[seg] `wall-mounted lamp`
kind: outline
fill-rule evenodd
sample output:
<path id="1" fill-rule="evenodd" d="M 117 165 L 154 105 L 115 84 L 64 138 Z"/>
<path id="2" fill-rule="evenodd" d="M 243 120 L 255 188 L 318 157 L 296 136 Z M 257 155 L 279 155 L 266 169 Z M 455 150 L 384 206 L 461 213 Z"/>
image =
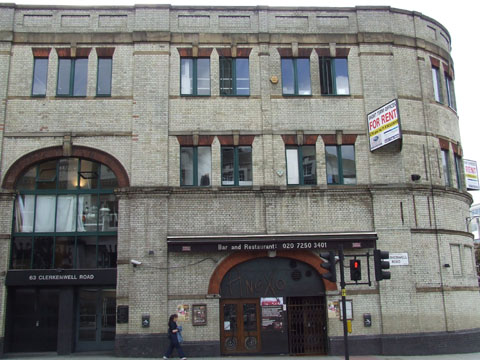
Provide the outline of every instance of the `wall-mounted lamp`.
<path id="1" fill-rule="evenodd" d="M 418 174 L 412 174 L 411 176 L 411 180 L 413 181 L 417 181 L 421 179 L 421 176 Z"/>
<path id="2" fill-rule="evenodd" d="M 276 251 L 274 250 L 269 250 L 267 254 L 268 254 L 268 257 L 272 258 L 276 257 Z"/>

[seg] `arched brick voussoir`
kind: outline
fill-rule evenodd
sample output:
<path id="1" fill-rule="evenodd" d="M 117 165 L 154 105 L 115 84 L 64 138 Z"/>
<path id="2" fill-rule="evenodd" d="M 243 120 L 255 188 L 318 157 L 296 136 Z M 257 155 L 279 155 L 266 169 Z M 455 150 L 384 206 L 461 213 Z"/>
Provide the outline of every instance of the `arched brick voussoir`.
<path id="1" fill-rule="evenodd" d="M 267 257 L 268 255 L 266 251 L 262 251 L 258 252 L 244 252 L 231 254 L 220 263 L 215 270 L 210 279 L 208 291 L 209 294 L 219 294 L 221 282 L 229 270 L 239 264 L 253 259 Z M 286 258 L 298 260 L 308 264 L 314 268 L 320 274 L 326 274 L 328 271 L 319 265 L 324 261 L 317 255 L 307 251 L 277 251 L 276 256 Z M 336 283 L 323 279 L 324 284 L 326 291 L 334 291 L 338 290 Z"/>
<path id="2" fill-rule="evenodd" d="M 9 190 L 13 190 L 16 183 L 24 171 L 38 163 L 63 157 L 63 146 L 55 146 L 34 151 L 23 156 L 14 162 L 7 171 L 3 180 L 2 188 Z M 117 178 L 119 187 L 129 187 L 130 185 L 128 174 L 119 160 L 104 151 L 82 146 L 74 146 L 72 148 L 72 153 L 70 157 L 80 158 L 99 162 L 107 166 L 113 171 Z"/>

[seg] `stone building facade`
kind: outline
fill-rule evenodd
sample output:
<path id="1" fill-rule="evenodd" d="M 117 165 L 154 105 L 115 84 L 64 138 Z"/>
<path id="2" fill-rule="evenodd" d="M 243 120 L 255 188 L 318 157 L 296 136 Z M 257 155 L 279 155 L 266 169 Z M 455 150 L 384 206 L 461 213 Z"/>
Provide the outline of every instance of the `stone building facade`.
<path id="1" fill-rule="evenodd" d="M 352 310 L 351 352 L 358 354 L 411 354 L 479 351 L 480 321 L 472 235 L 464 227 L 472 199 L 464 187 L 461 145 L 453 84 L 454 75 L 450 34 L 441 24 L 423 14 L 386 7 L 320 8 L 136 6 L 132 7 L 63 7 L 2 4 L 0 8 L 0 131 L 1 173 L 0 214 L 0 353 L 54 351 L 60 353 L 107 350 L 123 356 L 161 356 L 167 345 L 168 315 L 178 313 L 188 355 L 273 354 L 342 354 L 343 330 L 338 309 L 341 284 L 324 279 L 320 251 L 345 249 L 346 263 L 355 256 L 362 261 L 362 284 L 346 286 Z M 367 115 L 393 100 L 400 117 L 401 138 L 371 152 Z M 376 247 L 402 259 L 391 267 L 391 280 L 375 282 L 372 253 Z"/>

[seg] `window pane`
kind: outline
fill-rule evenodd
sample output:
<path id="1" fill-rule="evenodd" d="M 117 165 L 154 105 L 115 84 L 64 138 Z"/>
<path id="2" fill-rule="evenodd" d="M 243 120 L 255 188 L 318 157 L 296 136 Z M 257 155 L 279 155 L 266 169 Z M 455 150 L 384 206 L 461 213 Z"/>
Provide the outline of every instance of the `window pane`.
<path id="1" fill-rule="evenodd" d="M 35 232 L 54 232 L 55 215 L 56 199 L 56 195 L 38 195 L 36 199 L 35 229 Z"/>
<path id="2" fill-rule="evenodd" d="M 74 255 L 75 239 L 74 237 L 57 237 L 55 240 L 55 264 L 54 266 L 57 270 L 58 268 L 69 269 L 73 268 Z"/>
<path id="3" fill-rule="evenodd" d="M 237 58 L 236 61 L 236 85 L 237 95 L 250 95 L 249 86 L 249 58 Z"/>
<path id="4" fill-rule="evenodd" d="M 437 102 L 443 102 L 440 85 L 440 74 L 437 67 L 432 67 L 432 77 L 433 83 L 434 97 Z"/>
<path id="5" fill-rule="evenodd" d="M 257 305 L 255 304 L 243 304 L 244 331 L 256 331 L 257 329 Z"/>
<path id="6" fill-rule="evenodd" d="M 331 67 L 331 59 L 329 58 L 320 58 L 320 66 L 321 88 L 321 94 L 327 95 L 332 94 L 333 94 L 333 83 Z"/>
<path id="7" fill-rule="evenodd" d="M 330 184 L 339 184 L 339 176 L 338 161 L 337 146 L 327 146 L 325 147 L 326 155 L 327 177 L 327 183 Z"/>
<path id="8" fill-rule="evenodd" d="M 18 237 L 14 238 L 12 246 L 12 260 L 11 269 L 30 269 L 31 265 L 32 247 L 32 237 Z"/>
<path id="9" fill-rule="evenodd" d="M 98 63 L 97 95 L 111 95 L 112 70 L 112 58 L 99 58 Z"/>
<path id="10" fill-rule="evenodd" d="M 115 268 L 117 265 L 117 244 L 116 237 L 98 237 L 98 255 L 97 268 Z"/>
<path id="11" fill-rule="evenodd" d="M 15 232 L 33 232 L 34 211 L 35 205 L 35 195 L 18 195 L 16 200 L 15 207 Z"/>
<path id="12" fill-rule="evenodd" d="M 114 172 L 107 166 L 102 164 L 100 167 L 100 185 L 102 189 L 113 189 L 118 187 L 118 181 Z"/>
<path id="13" fill-rule="evenodd" d="M 194 185 L 193 182 L 193 163 L 194 165 L 193 156 L 193 147 L 182 147 L 180 154 L 180 164 L 181 168 L 180 181 L 181 185 L 188 186 Z"/>
<path id="14" fill-rule="evenodd" d="M 200 186 L 210 186 L 211 172 L 211 147 L 198 147 L 198 177 Z"/>
<path id="15" fill-rule="evenodd" d="M 449 74 L 445 74 L 446 84 L 447 90 L 447 94 L 448 104 L 452 109 L 456 110 L 456 106 L 454 90 L 453 83 L 452 79 L 447 75 Z"/>
<path id="16" fill-rule="evenodd" d="M 442 164 L 444 180 L 445 186 L 451 186 L 450 182 L 450 178 L 448 162 L 448 151 L 444 150 L 442 150 Z"/>
<path id="17" fill-rule="evenodd" d="M 197 95 L 210 95 L 210 59 L 199 58 L 197 61 Z"/>
<path id="18" fill-rule="evenodd" d="M 52 268 L 53 262 L 53 237 L 38 237 L 34 239 L 33 262 L 33 269 L 48 269 Z"/>
<path id="19" fill-rule="evenodd" d="M 298 149 L 294 148 L 287 148 L 286 150 L 287 168 L 287 184 L 291 185 L 295 185 L 299 184 L 299 177 L 298 154 Z"/>
<path id="20" fill-rule="evenodd" d="M 232 147 L 222 147 L 222 185 L 234 185 L 234 148 Z"/>
<path id="21" fill-rule="evenodd" d="M 74 81 L 73 96 L 86 96 L 87 82 L 88 59 L 84 58 L 76 59 L 75 58 Z"/>
<path id="22" fill-rule="evenodd" d="M 343 58 L 336 58 L 335 61 L 336 88 L 336 95 L 348 95 L 349 93 L 348 65 L 347 59 Z"/>
<path id="23" fill-rule="evenodd" d="M 33 78 L 32 95 L 46 95 L 47 80 L 48 64 L 48 58 L 34 58 L 34 71 Z"/>
<path id="24" fill-rule="evenodd" d="M 70 159 L 60 159 L 58 169 L 58 189 L 76 189 L 78 184 L 78 158 L 72 158 Z"/>
<path id="25" fill-rule="evenodd" d="M 234 335 L 237 330 L 237 305 L 235 304 L 224 304 L 224 310 L 223 308 L 224 318 L 224 330 L 226 331 L 230 331 L 234 333 Z"/>
<path id="26" fill-rule="evenodd" d="M 99 220 L 99 231 L 116 231 L 118 226 L 118 201 L 114 194 L 101 194 L 100 197 Z"/>
<path id="27" fill-rule="evenodd" d="M 58 196 L 57 201 L 56 232 L 72 232 L 76 231 L 77 221 L 79 219 L 81 224 L 81 218 L 77 217 L 77 195 L 61 195 L 63 196 Z M 83 211 L 79 211 L 80 215 Z"/>
<path id="28" fill-rule="evenodd" d="M 298 87 L 298 91 L 299 95 L 311 95 L 311 89 L 310 66 L 310 60 L 308 59 L 299 58 L 297 61 L 297 67 Z"/>
<path id="29" fill-rule="evenodd" d="M 238 164 L 239 170 L 238 168 L 239 185 L 253 185 L 252 168 L 252 148 L 248 146 L 244 147 L 238 147 L 238 160 L 239 166 Z"/>
<path id="30" fill-rule="evenodd" d="M 99 183 L 100 165 L 99 163 L 93 162 L 86 160 L 81 160 L 80 171 L 80 179 L 79 177 L 80 182 L 79 184 L 81 189 L 96 189 Z"/>
<path id="31" fill-rule="evenodd" d="M 356 184 L 356 175 L 355 156 L 354 145 L 345 145 L 341 147 L 342 153 L 342 159 L 343 179 L 343 183 L 348 185 L 352 184 Z"/>
<path id="32" fill-rule="evenodd" d="M 282 83 L 282 88 L 283 94 L 294 94 L 295 90 L 294 83 L 294 76 L 293 59 L 287 58 L 282 58 L 281 61 Z"/>
<path id="33" fill-rule="evenodd" d="M 233 89 L 233 58 L 220 58 L 220 95 L 230 95 L 234 94 Z"/>
<path id="34" fill-rule="evenodd" d="M 183 58 L 181 60 L 181 94 L 184 95 L 192 95 L 193 93 L 193 59 L 189 59 Z"/>
<path id="35" fill-rule="evenodd" d="M 97 261 L 96 260 L 96 240 L 97 242 L 95 235 L 90 237 L 79 237 L 77 240 L 76 267 L 80 269 L 96 268 Z"/>
<path id="36" fill-rule="evenodd" d="M 35 188 L 36 177 L 37 167 L 35 166 L 31 168 L 24 174 L 23 174 L 19 181 L 17 182 L 16 187 L 17 190 L 34 190 Z"/>
<path id="37" fill-rule="evenodd" d="M 456 155 L 455 154 L 454 160 L 455 158 L 455 167 L 457 184 L 457 188 L 460 189 L 462 188 L 461 179 L 461 170 L 462 162 L 460 157 Z"/>
<path id="38" fill-rule="evenodd" d="M 56 189 L 56 183 L 57 163 L 56 159 L 55 161 L 50 161 L 43 163 L 38 166 L 37 189 L 43 190 L 48 189 Z"/>
<path id="39" fill-rule="evenodd" d="M 78 213 L 81 214 L 82 220 L 81 225 L 79 222 L 77 231 L 98 231 L 98 213 L 99 209 L 98 204 L 98 195 L 79 195 L 79 204 Z"/>
<path id="40" fill-rule="evenodd" d="M 303 181 L 305 185 L 316 185 L 316 153 L 315 146 L 302 146 L 302 157 L 303 177 Z"/>
<path id="41" fill-rule="evenodd" d="M 70 87 L 71 65 L 71 59 L 63 58 L 59 58 L 59 64 L 57 84 L 57 95 L 70 95 Z"/>

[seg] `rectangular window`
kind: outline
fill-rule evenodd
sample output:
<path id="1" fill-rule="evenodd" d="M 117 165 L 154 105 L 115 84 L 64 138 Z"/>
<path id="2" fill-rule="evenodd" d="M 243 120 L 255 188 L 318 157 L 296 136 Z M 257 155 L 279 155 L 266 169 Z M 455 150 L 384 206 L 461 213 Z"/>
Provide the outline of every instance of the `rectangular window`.
<path id="1" fill-rule="evenodd" d="M 443 150 L 443 148 L 441 152 L 442 160 L 442 165 L 444 180 L 445 186 L 451 186 L 450 172 L 449 165 L 449 154 L 448 150 Z"/>
<path id="2" fill-rule="evenodd" d="M 250 95 L 249 86 L 249 58 L 230 58 L 220 57 L 220 95 L 231 95 L 246 96 Z"/>
<path id="3" fill-rule="evenodd" d="M 48 63 L 48 58 L 39 58 L 35 57 L 34 60 L 33 81 L 32 84 L 32 96 L 46 96 L 47 83 Z"/>
<path id="4" fill-rule="evenodd" d="M 312 93 L 311 89 L 310 66 L 310 59 L 306 58 L 282 58 L 281 61 L 282 83 L 283 95 L 311 95 Z"/>
<path id="5" fill-rule="evenodd" d="M 348 65 L 347 58 L 337 58 L 321 57 L 320 61 L 321 95 L 350 95 L 349 88 Z"/>
<path id="6" fill-rule="evenodd" d="M 79 97 L 86 96 L 87 82 L 88 58 L 59 58 L 58 76 L 57 83 L 57 96 L 68 96 Z"/>
<path id="7" fill-rule="evenodd" d="M 339 184 L 352 185 L 356 184 L 355 150 L 353 145 L 330 145 L 325 147 L 327 171 L 327 184 Z"/>
<path id="8" fill-rule="evenodd" d="M 316 157 L 315 146 L 300 146 L 298 147 L 287 147 L 286 151 L 287 169 L 287 185 L 316 185 Z"/>
<path id="9" fill-rule="evenodd" d="M 438 103 L 443 103 L 443 98 L 441 86 L 440 72 L 438 67 L 432 66 L 432 77 L 433 83 L 434 95 L 435 101 L 440 102 Z"/>
<path id="10" fill-rule="evenodd" d="M 211 147 L 207 146 L 200 146 L 198 147 L 181 147 L 180 154 L 180 170 L 181 168 L 180 180 L 181 186 L 211 186 Z"/>
<path id="11" fill-rule="evenodd" d="M 252 167 L 252 150 L 251 146 L 226 146 L 221 149 L 222 161 L 222 186 L 250 186 L 253 184 Z"/>
<path id="12" fill-rule="evenodd" d="M 447 73 L 445 73 L 445 77 L 446 87 L 447 96 L 448 106 L 454 110 L 456 110 L 456 102 L 454 89 L 453 80 Z"/>
<path id="13" fill-rule="evenodd" d="M 181 95 L 204 96 L 210 96 L 210 58 L 181 58 Z"/>
<path id="14" fill-rule="evenodd" d="M 97 93 L 96 91 L 97 96 L 111 96 L 112 74 L 112 57 L 98 57 L 97 81 Z"/>
<path id="15" fill-rule="evenodd" d="M 461 182 L 462 177 L 461 174 L 463 173 L 461 172 L 462 166 L 463 166 L 461 157 L 456 154 L 454 155 L 455 165 L 456 179 L 457 183 L 457 187 L 458 189 L 462 189 L 462 180 Z"/>

